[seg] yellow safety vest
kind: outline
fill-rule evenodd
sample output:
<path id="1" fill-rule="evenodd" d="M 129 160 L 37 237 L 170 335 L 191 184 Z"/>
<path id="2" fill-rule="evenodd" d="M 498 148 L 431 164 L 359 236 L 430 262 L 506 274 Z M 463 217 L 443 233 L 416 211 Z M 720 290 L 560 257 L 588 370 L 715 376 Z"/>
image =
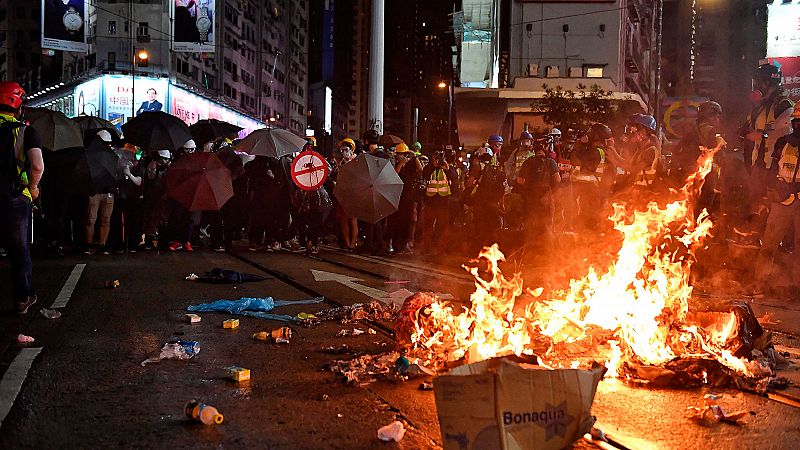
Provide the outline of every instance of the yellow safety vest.
<path id="1" fill-rule="evenodd" d="M 13 130 L 14 151 L 16 156 L 17 164 L 17 175 L 20 177 L 21 183 L 24 187 L 22 193 L 24 195 L 31 201 L 32 197 L 28 187 L 29 182 L 27 173 L 25 172 L 25 168 L 27 156 L 23 147 L 24 142 L 23 141 L 24 137 L 22 134 L 25 127 L 18 127 Z M 0 112 L 0 124 L 7 122 L 19 122 L 14 116 Z"/>
<path id="2" fill-rule="evenodd" d="M 435 169 L 431 175 L 426 192 L 427 197 L 432 197 L 438 195 L 443 197 L 451 195 L 450 187 L 446 176 L 443 169 Z"/>
<path id="3" fill-rule="evenodd" d="M 798 146 L 792 145 L 787 142 L 781 152 L 781 156 L 778 162 L 778 170 L 777 177 L 779 181 L 787 183 L 793 183 L 797 182 L 798 168 L 798 161 L 800 154 L 800 150 Z M 781 202 L 783 204 L 788 206 L 794 203 L 797 198 L 798 193 L 791 193 L 789 197 Z"/>
<path id="4" fill-rule="evenodd" d="M 769 104 L 761 104 L 749 113 L 747 117 L 747 123 L 749 123 L 752 129 L 762 133 L 768 133 L 768 137 L 764 139 L 760 139 L 755 142 L 753 151 L 751 157 L 751 161 L 744 161 L 753 166 L 758 160 L 759 155 L 762 151 L 762 143 L 763 145 L 763 162 L 767 168 L 770 168 L 772 163 L 771 153 L 778 138 L 782 136 L 781 130 L 771 130 L 776 119 L 775 110 L 778 104 L 786 99 L 780 96 L 774 96 Z M 791 101 L 792 107 L 795 105 Z"/>
<path id="5" fill-rule="evenodd" d="M 520 149 L 515 153 L 514 168 L 514 179 L 519 175 L 521 169 L 524 164 L 530 157 L 535 155 L 534 151 L 529 151 L 524 149 Z"/>
<path id="6" fill-rule="evenodd" d="M 655 155 L 649 167 L 639 172 L 636 177 L 636 182 L 635 180 L 634 185 L 643 186 L 650 186 L 654 181 L 656 177 L 657 169 L 658 162 L 660 158 L 660 152 L 656 146 L 651 146 L 655 151 L 654 154 Z M 651 147 L 648 147 L 647 150 Z"/>
<path id="7" fill-rule="evenodd" d="M 606 164 L 605 150 L 599 147 L 595 148 L 600 154 L 600 162 L 594 172 L 591 173 L 583 172 L 580 165 L 575 166 L 575 168 L 572 172 L 571 179 L 574 182 L 593 183 L 597 184 L 605 170 Z"/>

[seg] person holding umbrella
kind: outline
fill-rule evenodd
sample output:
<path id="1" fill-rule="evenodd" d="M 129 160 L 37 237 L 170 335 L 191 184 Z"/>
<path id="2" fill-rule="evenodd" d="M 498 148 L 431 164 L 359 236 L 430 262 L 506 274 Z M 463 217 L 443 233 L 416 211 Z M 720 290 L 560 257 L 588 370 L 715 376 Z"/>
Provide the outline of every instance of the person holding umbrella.
<path id="1" fill-rule="evenodd" d="M 365 251 L 372 254 L 385 256 L 387 253 L 386 243 L 384 239 L 384 233 L 386 226 L 387 220 L 384 218 L 374 223 L 364 222 L 365 239 L 364 246 Z M 379 142 L 380 137 L 376 130 L 368 130 L 364 135 L 364 153 L 367 153 L 377 158 L 388 159 L 388 155 L 383 148 L 379 146 Z"/>
<path id="2" fill-rule="evenodd" d="M 339 224 L 342 241 L 344 248 L 351 251 L 355 248 L 358 241 L 359 228 L 357 220 L 348 216 L 342 207 L 338 199 L 334 198 L 334 209 L 337 220 Z M 339 171 L 341 167 L 354 159 L 355 155 L 356 144 L 354 140 L 350 138 L 345 138 L 339 144 L 339 148 L 338 155 L 334 154 L 331 172 L 326 183 L 326 189 L 332 193 L 336 185 Z"/>
<path id="3" fill-rule="evenodd" d="M 188 252 L 192 252 L 193 248 L 191 244 L 191 239 L 193 234 L 196 218 L 199 214 L 193 212 L 179 202 L 172 198 L 168 198 L 168 205 L 169 214 L 168 219 L 168 224 L 170 231 L 171 240 L 168 246 L 169 251 L 184 250 Z M 189 139 L 176 151 L 176 161 L 196 151 L 196 145 L 193 139 Z"/>
<path id="4" fill-rule="evenodd" d="M 105 255 L 109 254 L 106 244 L 110 232 L 111 218 L 114 206 L 114 192 L 116 185 L 115 172 L 110 176 L 101 175 L 94 171 L 94 164 L 100 165 L 99 161 L 109 159 L 109 153 L 116 161 L 116 157 L 111 146 L 112 139 L 110 133 L 106 130 L 101 130 L 96 133 L 96 137 L 90 141 L 86 151 L 86 159 L 89 170 L 90 187 L 85 226 L 85 254 L 92 254 L 92 247 L 96 243 L 97 252 Z M 99 215 L 100 221 L 99 233 L 95 233 L 95 226 Z"/>
<path id="5" fill-rule="evenodd" d="M 31 306 L 38 301 L 32 283 L 32 264 L 30 256 L 29 226 L 31 218 L 31 203 L 39 197 L 39 185 L 44 169 L 41 147 L 41 139 L 36 130 L 18 120 L 25 92 L 16 82 L 0 82 L 0 221 L 0 235 L 7 249 L 10 261 L 12 285 L 11 297 L 15 303 L 15 312 L 20 315 L 26 314 Z"/>
<path id="6" fill-rule="evenodd" d="M 110 246 L 118 253 L 122 253 L 126 251 L 135 252 L 138 248 L 139 243 L 142 236 L 142 211 L 143 165 L 136 161 L 134 152 L 126 149 L 118 149 L 116 152 L 119 157 L 118 170 L 120 174 L 119 181 L 115 195 L 114 209 L 112 213 L 111 224 Z"/>

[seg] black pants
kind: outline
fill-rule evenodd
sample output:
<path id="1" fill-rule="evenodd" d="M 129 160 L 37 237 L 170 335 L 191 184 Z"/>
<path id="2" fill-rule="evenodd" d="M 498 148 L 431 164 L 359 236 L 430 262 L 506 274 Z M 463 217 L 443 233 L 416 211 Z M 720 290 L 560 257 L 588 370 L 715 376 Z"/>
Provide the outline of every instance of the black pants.
<path id="1" fill-rule="evenodd" d="M 139 198 L 129 198 L 115 197 L 114 207 L 111 218 L 111 229 L 108 241 L 109 247 L 115 250 L 135 250 L 140 242 L 142 234 L 143 218 L 143 201 Z"/>

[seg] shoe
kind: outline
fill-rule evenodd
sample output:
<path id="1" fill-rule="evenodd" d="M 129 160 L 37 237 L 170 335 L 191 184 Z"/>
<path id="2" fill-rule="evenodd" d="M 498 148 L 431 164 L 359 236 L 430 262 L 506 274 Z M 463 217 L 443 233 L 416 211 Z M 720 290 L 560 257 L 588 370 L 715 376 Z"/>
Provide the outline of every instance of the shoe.
<path id="1" fill-rule="evenodd" d="M 168 247 L 169 250 L 172 251 L 176 251 L 182 249 L 183 247 L 180 243 L 176 242 L 171 242 Z"/>
<path id="2" fill-rule="evenodd" d="M 248 250 L 252 252 L 256 252 L 260 251 L 264 249 L 264 246 L 261 244 L 251 244 L 248 249 Z"/>
<path id="3" fill-rule="evenodd" d="M 97 254 L 108 255 L 110 255 L 110 251 L 108 249 L 105 245 L 100 245 L 97 250 Z"/>
<path id="4" fill-rule="evenodd" d="M 194 251 L 192 246 L 190 242 L 188 242 L 184 244 L 183 249 L 187 252 L 192 252 Z"/>
<path id="5" fill-rule="evenodd" d="M 319 253 L 319 249 L 317 245 L 313 245 L 311 248 L 311 253 L 313 254 L 317 254 Z"/>
<path id="6" fill-rule="evenodd" d="M 23 315 L 27 313 L 30 307 L 37 303 L 38 297 L 35 295 L 31 296 L 28 296 L 24 301 L 20 301 L 16 302 L 16 313 L 19 315 Z"/>
<path id="7" fill-rule="evenodd" d="M 83 250 L 83 254 L 86 255 L 92 255 L 93 253 L 92 247 L 87 245 Z"/>
<path id="8" fill-rule="evenodd" d="M 7 255 L 5 248 L 0 248 L 0 257 L 6 257 Z"/>
<path id="9" fill-rule="evenodd" d="M 226 250 L 225 246 L 217 246 L 213 248 L 213 251 L 218 252 L 225 252 Z"/>
<path id="10" fill-rule="evenodd" d="M 280 251 L 281 249 L 282 248 L 280 243 L 276 241 L 271 244 L 272 251 Z"/>

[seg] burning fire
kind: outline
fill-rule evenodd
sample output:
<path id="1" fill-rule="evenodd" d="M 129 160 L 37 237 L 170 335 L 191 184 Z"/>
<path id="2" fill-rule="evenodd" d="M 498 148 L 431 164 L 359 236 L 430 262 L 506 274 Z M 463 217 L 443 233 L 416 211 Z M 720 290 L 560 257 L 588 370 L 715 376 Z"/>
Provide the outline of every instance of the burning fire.
<path id="1" fill-rule="evenodd" d="M 416 316 L 410 338 L 410 354 L 433 366 L 439 367 L 462 360 L 470 363 L 502 355 L 536 355 L 544 367 L 576 367 L 594 361 L 604 361 L 610 376 L 620 377 L 623 362 L 650 365 L 663 364 L 679 356 L 697 356 L 713 358 L 729 368 L 748 376 L 762 376 L 771 370 L 757 362 L 736 358 L 724 345 L 736 331 L 736 319 L 732 312 L 727 320 L 704 328 L 687 319 L 689 301 L 692 291 L 689 281 L 694 251 L 710 233 L 712 224 L 705 210 L 696 219 L 691 203 L 711 169 L 716 148 L 700 157 L 698 170 L 690 176 L 680 192 L 680 199 L 662 207 L 651 201 L 643 211 L 635 211 L 616 203 L 610 219 L 623 238 L 614 263 L 602 274 L 591 268 L 585 277 L 571 280 L 568 289 L 553 291 L 542 297 L 543 289 L 526 289 L 519 274 L 506 278 L 498 267 L 505 257 L 496 244 L 483 250 L 479 257 L 489 265 L 485 279 L 477 267 L 467 268 L 475 278 L 476 289 L 471 296 L 471 306 L 458 311 L 450 304 L 435 299 Z M 520 300 L 524 293 L 534 297 L 536 301 Z"/>

